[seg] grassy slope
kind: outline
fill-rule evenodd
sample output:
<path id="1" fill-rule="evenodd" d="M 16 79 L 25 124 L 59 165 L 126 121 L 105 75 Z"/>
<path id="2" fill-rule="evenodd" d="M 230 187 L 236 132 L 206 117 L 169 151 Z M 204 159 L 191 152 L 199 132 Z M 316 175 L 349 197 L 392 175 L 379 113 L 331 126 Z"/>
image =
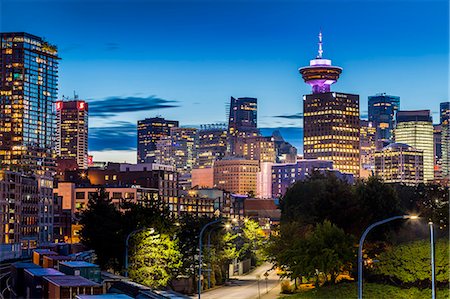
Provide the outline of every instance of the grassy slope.
<path id="1" fill-rule="evenodd" d="M 367 299 L 416 299 L 431 298 L 431 289 L 424 290 L 420 290 L 416 288 L 407 289 L 403 289 L 392 286 L 370 283 L 364 283 L 364 298 Z M 357 287 L 356 283 L 343 283 L 335 286 L 323 287 L 318 289 L 314 289 L 292 295 L 285 295 L 280 298 L 293 299 L 318 299 L 346 299 L 357 298 Z M 437 295 L 437 299 L 450 298 L 450 290 L 438 290 Z"/>

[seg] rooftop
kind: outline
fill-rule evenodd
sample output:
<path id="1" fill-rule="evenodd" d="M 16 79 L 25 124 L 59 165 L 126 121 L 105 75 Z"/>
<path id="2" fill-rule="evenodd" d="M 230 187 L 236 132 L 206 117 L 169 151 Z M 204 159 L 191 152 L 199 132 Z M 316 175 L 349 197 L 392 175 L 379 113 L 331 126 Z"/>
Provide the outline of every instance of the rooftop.
<path id="1" fill-rule="evenodd" d="M 99 267 L 98 265 L 90 263 L 83 261 L 69 261 L 65 262 L 61 262 L 60 265 L 62 265 L 70 267 L 75 267 L 79 268 L 84 267 Z"/>
<path id="2" fill-rule="evenodd" d="M 25 271 L 34 276 L 60 276 L 65 275 L 65 274 L 55 269 L 51 268 L 28 268 L 30 269 L 25 269 Z"/>
<path id="3" fill-rule="evenodd" d="M 92 281 L 80 276 L 64 275 L 60 276 L 44 276 L 44 279 L 58 286 L 65 287 L 90 286 L 100 286 L 100 284 L 98 284 Z"/>

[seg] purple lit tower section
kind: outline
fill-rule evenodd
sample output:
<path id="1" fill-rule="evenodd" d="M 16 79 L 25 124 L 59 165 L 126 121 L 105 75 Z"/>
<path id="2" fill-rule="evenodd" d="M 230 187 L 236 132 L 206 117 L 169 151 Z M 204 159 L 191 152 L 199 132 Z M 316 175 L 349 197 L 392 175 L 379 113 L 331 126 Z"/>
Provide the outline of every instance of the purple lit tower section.
<path id="1" fill-rule="evenodd" d="M 319 36 L 319 43 L 318 56 L 314 59 L 310 60 L 310 65 L 305 67 L 299 68 L 299 72 L 300 72 L 305 82 L 311 86 L 312 86 L 312 92 L 313 94 L 330 92 L 330 86 L 337 81 L 342 71 L 342 68 L 336 66 L 332 66 L 331 60 L 322 58 L 323 51 L 322 46 L 322 34 L 320 31 Z"/>

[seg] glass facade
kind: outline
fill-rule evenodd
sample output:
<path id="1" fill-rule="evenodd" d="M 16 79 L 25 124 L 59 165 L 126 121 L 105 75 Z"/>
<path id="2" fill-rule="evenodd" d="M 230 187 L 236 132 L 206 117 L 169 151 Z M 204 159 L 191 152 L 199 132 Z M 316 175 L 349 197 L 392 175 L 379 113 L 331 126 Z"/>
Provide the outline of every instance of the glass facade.
<path id="1" fill-rule="evenodd" d="M 423 151 L 423 176 L 424 182 L 432 181 L 434 178 L 434 150 L 433 127 L 431 115 L 429 110 L 420 110 L 416 111 L 398 111 L 396 121 L 397 122 L 395 130 L 394 129 L 395 142 L 400 143 L 404 143 L 417 149 Z"/>
<path id="2" fill-rule="evenodd" d="M 378 151 L 393 141 L 393 131 L 395 127 L 395 119 L 396 113 L 399 109 L 400 105 L 400 97 L 396 96 L 386 95 L 385 93 L 381 93 L 374 96 L 368 96 L 368 118 L 370 122 L 372 122 L 376 129 L 376 147 Z"/>
<path id="3" fill-rule="evenodd" d="M 52 149 L 54 144 L 55 115 L 53 109 L 57 96 L 58 61 L 57 48 L 38 37 L 25 33 L 1 33 L 0 74 L 1 89 L 0 94 L 0 159 L 2 167 L 12 170 L 43 175 L 54 167 L 54 162 Z"/>
<path id="4" fill-rule="evenodd" d="M 423 182 L 424 169 L 423 151 L 415 149 L 414 147 L 401 143 L 392 143 L 381 150 L 375 152 L 375 174 L 383 179 L 387 183 L 403 183 L 409 185 L 415 185 Z"/>
<path id="5" fill-rule="evenodd" d="M 229 122 L 228 124 L 229 152 L 234 154 L 234 149 L 236 142 L 237 138 L 241 137 L 256 136 L 260 134 L 257 128 L 257 99 L 255 98 L 243 97 L 245 98 L 237 98 L 231 97 L 230 107 L 228 117 Z"/>
<path id="6" fill-rule="evenodd" d="M 155 155 L 156 145 L 157 141 L 162 138 L 170 135 L 170 129 L 179 126 L 179 122 L 177 121 L 168 120 L 158 117 L 153 118 L 149 118 L 142 120 L 138 121 L 137 127 L 138 131 L 138 136 L 137 163 L 151 163 L 155 161 Z"/>
<path id="7" fill-rule="evenodd" d="M 181 174 L 187 174 L 191 172 L 191 170 L 197 166 L 198 152 L 198 131 L 194 128 L 180 128 L 176 127 L 170 129 L 170 136 L 162 138 L 161 140 L 157 141 L 155 155 L 156 163 L 174 166 L 177 172 Z"/>
<path id="8" fill-rule="evenodd" d="M 444 102 L 440 104 L 440 116 L 441 132 L 442 154 L 442 174 L 444 178 L 448 178 L 450 175 L 450 102 Z"/>
<path id="9" fill-rule="evenodd" d="M 211 125 L 207 126 L 203 126 L 199 132 L 198 160 L 198 168 L 209 168 L 213 167 L 215 161 L 220 160 L 225 156 L 227 149 L 227 130 L 225 126 L 215 125 Z"/>
<path id="10" fill-rule="evenodd" d="M 360 166 L 361 164 L 360 173 L 360 177 L 366 178 L 373 174 L 375 169 L 374 158 L 374 153 L 376 149 L 376 129 L 372 122 L 365 120 L 361 120 L 360 133 Z"/>

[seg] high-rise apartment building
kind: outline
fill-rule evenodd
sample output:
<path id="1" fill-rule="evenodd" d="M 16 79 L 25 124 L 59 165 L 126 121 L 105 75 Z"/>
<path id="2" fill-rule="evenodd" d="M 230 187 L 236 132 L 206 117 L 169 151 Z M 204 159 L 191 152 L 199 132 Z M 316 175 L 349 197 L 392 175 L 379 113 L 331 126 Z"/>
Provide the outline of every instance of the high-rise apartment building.
<path id="1" fill-rule="evenodd" d="M 312 94 L 303 96 L 304 146 L 304 159 L 310 159 L 329 160 L 333 162 L 333 168 L 342 172 L 351 173 L 357 177 L 359 176 L 360 164 L 360 129 L 359 106 L 359 95 L 331 92 L 331 85 L 337 81 L 342 71 L 340 67 L 332 66 L 331 60 L 322 58 L 323 51 L 322 48 L 322 35 L 320 32 L 319 37 L 319 45 L 318 56 L 314 59 L 310 61 L 310 65 L 298 69 L 306 83 L 312 86 Z"/>
<path id="2" fill-rule="evenodd" d="M 254 160 L 249 160 L 234 158 L 227 159 L 224 159 L 216 162 L 214 166 L 214 183 L 215 187 L 232 193 L 244 195 L 256 195 L 257 189 L 257 174 L 259 170 L 259 162 Z"/>
<path id="3" fill-rule="evenodd" d="M 375 152 L 375 174 L 383 179 L 387 183 L 402 183 L 410 185 L 415 185 L 423 182 L 423 171 L 424 167 L 423 152 L 422 150 L 418 150 L 408 144 L 398 143 L 392 143 L 381 150 Z"/>
<path id="4" fill-rule="evenodd" d="M 373 173 L 375 169 L 374 158 L 374 153 L 376 149 L 376 129 L 372 122 L 365 120 L 361 120 L 360 123 L 361 124 L 360 129 L 360 177 L 365 178 L 369 177 Z"/>
<path id="5" fill-rule="evenodd" d="M 423 178 L 425 182 L 432 181 L 434 178 L 434 155 L 433 126 L 430 110 L 417 110 L 415 111 L 398 111 L 396 118 L 396 126 L 394 133 L 396 143 L 403 143 L 413 147 L 418 150 L 423 151 Z"/>
<path id="6" fill-rule="evenodd" d="M 58 63 L 59 58 L 56 47 L 50 44 L 41 38 L 27 33 L 17 32 L 13 33 L 0 33 L 1 44 L 0 65 L 0 162 L 3 169 L 42 175 L 54 168 L 53 149 L 55 120 L 53 110 L 57 95 Z"/>
<path id="7" fill-rule="evenodd" d="M 442 133 L 441 132 L 442 154 L 442 174 L 444 178 L 449 178 L 450 174 L 450 102 L 441 102 L 440 105 L 440 121 Z"/>
<path id="8" fill-rule="evenodd" d="M 57 97 L 58 57 L 57 48 L 39 37 L 23 32 L 0 33 L 1 46 L 0 59 L 0 165 L 3 172 L 0 176 L 0 183 L 4 192 L 0 192 L 0 204 L 8 216 L 9 233 L 15 235 L 9 237 L 10 243 L 19 241 L 22 249 L 31 248 L 39 243 L 51 242 L 53 238 L 53 173 L 55 169 L 54 150 L 55 117 L 54 106 Z"/>
<path id="9" fill-rule="evenodd" d="M 235 146 L 235 156 L 243 158 L 249 160 L 256 160 L 260 162 L 270 162 L 274 163 L 276 159 L 275 143 L 271 137 L 255 136 L 250 137 L 241 137 L 237 139 Z"/>
<path id="10" fill-rule="evenodd" d="M 88 169 L 88 104 L 82 100 L 74 100 L 72 101 L 58 101 L 56 104 L 56 118 L 57 122 L 56 129 L 56 156 L 61 159 L 70 159 L 75 160 L 79 168 L 84 169 Z"/>
<path id="11" fill-rule="evenodd" d="M 219 125 L 208 125 L 202 126 L 198 133 L 198 168 L 209 168 L 213 167 L 215 161 L 220 160 L 225 157 L 227 149 L 227 128 L 223 125 L 217 124 Z"/>
<path id="12" fill-rule="evenodd" d="M 198 150 L 198 130 L 194 128 L 181 128 L 175 127 L 170 129 L 170 136 L 165 137 L 157 141 L 157 145 L 155 153 L 156 163 L 173 166 L 181 174 L 187 174 L 191 172 L 191 170 L 197 166 Z"/>
<path id="13" fill-rule="evenodd" d="M 228 126 L 229 151 L 233 156 L 234 152 L 234 148 L 237 138 L 241 137 L 254 136 L 260 135 L 257 126 L 257 99 L 248 97 L 238 98 L 231 97 L 230 108 L 229 110 L 228 121 L 229 119 Z"/>
<path id="14" fill-rule="evenodd" d="M 385 93 L 381 93 L 376 95 L 368 97 L 368 117 L 370 122 L 375 126 L 376 130 L 376 146 L 378 151 L 390 143 L 394 141 L 393 136 L 393 131 L 395 127 L 395 119 L 396 113 L 400 107 L 400 97 L 396 96 L 388 95 Z"/>
<path id="15" fill-rule="evenodd" d="M 158 117 L 153 118 L 147 118 L 143 120 L 138 121 L 137 127 L 138 133 L 137 163 L 153 163 L 155 160 L 156 142 L 162 138 L 170 135 L 170 129 L 179 126 L 179 122 L 177 121 L 168 120 Z"/>

